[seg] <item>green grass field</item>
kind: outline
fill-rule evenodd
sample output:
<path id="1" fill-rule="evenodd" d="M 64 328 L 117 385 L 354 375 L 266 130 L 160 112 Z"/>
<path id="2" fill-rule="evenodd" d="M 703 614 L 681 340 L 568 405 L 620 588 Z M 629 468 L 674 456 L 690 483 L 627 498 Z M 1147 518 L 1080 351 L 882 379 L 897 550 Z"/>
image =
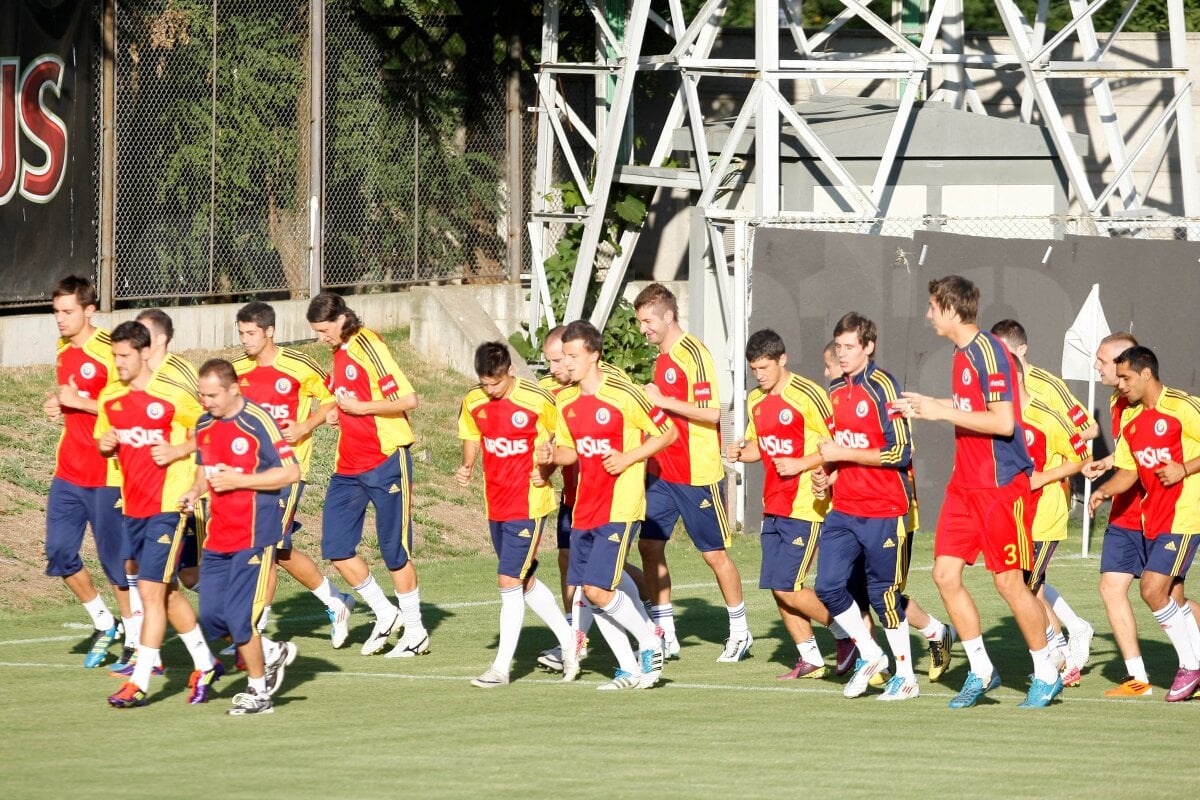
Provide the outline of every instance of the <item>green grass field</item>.
<path id="1" fill-rule="evenodd" d="M 272 629 L 301 648 L 270 717 L 232 718 L 223 714 L 245 677 L 226 677 L 208 706 L 185 705 L 188 660 L 177 639 L 163 651 L 168 673 L 153 683 L 151 704 L 119 712 L 103 700 L 118 684 L 101 670 L 82 670 L 84 614 L 71 605 L 28 613 L 0 612 L 0 711 L 6 728 L 0 749 L 0 797 L 68 797 L 128 791 L 187 797 L 556 797 L 789 797 L 817 791 L 829 796 L 1063 797 L 1174 796 L 1200 778 L 1190 745 L 1200 722 L 1200 702 L 1168 705 L 1162 699 L 1175 667 L 1175 655 L 1141 604 L 1136 605 L 1156 695 L 1135 700 L 1108 700 L 1102 694 L 1123 676 L 1095 589 L 1097 561 L 1079 559 L 1076 540 L 1063 547 L 1051 573 L 1053 582 L 1098 629 L 1084 681 L 1047 710 L 1019 710 L 1029 668 L 1028 655 L 981 568 L 968 573 L 980 604 L 989 648 L 1005 684 L 975 709 L 952 711 L 945 704 L 967 673 L 961 649 L 942 685 L 925 681 L 926 658 L 917 655 L 922 697 L 899 705 L 841 697 L 842 679 L 781 683 L 773 677 L 795 661 L 767 593 L 756 589 L 758 550 L 753 537 L 738 536 L 733 553 L 746 582 L 750 623 L 757 641 L 743 664 L 715 664 L 726 627 L 725 612 L 708 570 L 686 541 L 670 544 L 683 653 L 656 689 L 612 694 L 594 691 L 613 663 L 596 635 L 580 681 L 566 686 L 535 667 L 536 653 L 554 641 L 531 614 L 515 661 L 513 686 L 484 692 L 467 683 L 491 663 L 498 613 L 492 558 L 447 557 L 421 567 L 425 621 L 432 631 L 432 654 L 405 662 L 360 656 L 357 649 L 371 627 L 368 615 L 355 613 L 350 646 L 334 652 L 320 604 L 283 578 Z M 919 537 L 909 589 L 944 620 L 930 578 L 930 536 Z M 822 629 L 817 635 L 831 663 L 832 642 Z M 555 585 L 554 564 L 545 562 L 542 576 Z M 1184 757 L 1156 758 L 1182 746 Z"/>

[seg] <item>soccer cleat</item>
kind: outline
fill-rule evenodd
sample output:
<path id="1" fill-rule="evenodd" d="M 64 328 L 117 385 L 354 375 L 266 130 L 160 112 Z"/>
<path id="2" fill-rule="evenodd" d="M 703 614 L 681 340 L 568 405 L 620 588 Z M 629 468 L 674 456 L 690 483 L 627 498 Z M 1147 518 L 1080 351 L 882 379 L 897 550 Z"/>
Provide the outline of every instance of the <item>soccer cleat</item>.
<path id="1" fill-rule="evenodd" d="M 1083 622 L 1084 627 L 1080 632 L 1071 634 L 1068 643 L 1072 663 L 1081 669 L 1088 664 L 1090 657 L 1090 644 L 1094 634 L 1094 629 L 1089 623 Z"/>
<path id="2" fill-rule="evenodd" d="M 732 636 L 726 640 L 724 651 L 717 659 L 717 663 L 734 663 L 743 660 L 747 655 L 753 643 L 753 636 L 747 631 L 743 634 L 736 638 Z"/>
<path id="3" fill-rule="evenodd" d="M 110 706 L 117 708 L 130 708 L 147 705 L 147 697 L 146 692 L 139 688 L 136 684 L 126 681 L 117 692 L 106 699 Z"/>
<path id="4" fill-rule="evenodd" d="M 564 661 L 562 647 L 554 647 L 541 652 L 537 660 L 540 665 L 552 671 L 559 672 L 564 671 Z"/>
<path id="5" fill-rule="evenodd" d="M 949 708 L 965 708 L 973 706 L 983 694 L 999 687 L 1000 681 L 998 673 L 994 671 L 985 684 L 981 677 L 972 672 L 969 673 L 959 693 L 954 696 L 948 704 Z"/>
<path id="6" fill-rule="evenodd" d="M 492 667 L 487 670 L 486 672 L 470 681 L 471 685 L 481 689 L 494 688 L 509 685 L 510 681 L 509 673 L 501 672 Z"/>
<path id="7" fill-rule="evenodd" d="M 793 669 L 786 673 L 776 676 L 778 680 L 785 680 L 805 678 L 812 679 L 818 679 L 823 678 L 826 674 L 826 669 L 824 665 L 820 665 L 812 664 L 800 658 Z"/>
<path id="8" fill-rule="evenodd" d="M 836 639 L 836 675 L 841 676 L 849 672 L 854 666 L 858 658 L 858 649 L 851 639 L 847 638 L 845 639 Z"/>
<path id="9" fill-rule="evenodd" d="M 587 657 L 589 640 L 585 635 L 583 631 L 575 631 L 578 659 L 581 661 Z"/>
<path id="10" fill-rule="evenodd" d="M 233 708 L 227 710 L 225 714 L 236 716 L 241 715 L 264 714 L 270 714 L 274 712 L 273 703 L 270 694 L 260 694 L 248 687 L 247 691 L 236 694 L 233 699 Z"/>
<path id="11" fill-rule="evenodd" d="M 187 704 L 202 704 L 208 702 L 210 689 L 216 681 L 224 675 L 226 670 L 222 662 L 217 660 L 209 670 L 194 670 L 189 678 L 188 686 L 190 691 L 187 700 Z"/>
<path id="12" fill-rule="evenodd" d="M 563 682 L 569 682 L 573 681 L 579 676 L 581 669 L 579 658 L 571 658 L 568 653 L 568 657 L 564 658 L 563 663 Z"/>
<path id="13" fill-rule="evenodd" d="M 886 654 L 882 653 L 876 658 L 871 660 L 860 658 L 856 660 L 854 674 L 844 688 L 843 695 L 847 698 L 857 698 L 866 692 L 870 679 L 885 668 L 888 662 Z"/>
<path id="14" fill-rule="evenodd" d="M 135 651 L 123 666 L 119 661 L 108 673 L 109 677 L 119 677 L 128 679 L 132 677 L 138 659 Z M 160 676 L 164 674 L 164 668 L 159 664 L 154 667 L 151 672 L 152 676 Z"/>
<path id="15" fill-rule="evenodd" d="M 393 608 L 394 614 L 391 618 L 377 618 L 371 633 L 362 646 L 361 653 L 366 656 L 374 655 L 382 651 L 387 646 L 388 638 L 402 627 L 402 617 L 398 609 Z"/>
<path id="16" fill-rule="evenodd" d="M 639 686 L 639 677 L 623 670 L 617 669 L 613 677 L 610 681 L 600 685 L 596 688 L 601 691 L 613 691 L 636 688 Z"/>
<path id="17" fill-rule="evenodd" d="M 272 662 L 265 665 L 264 676 L 266 684 L 266 696 L 273 696 L 281 685 L 285 674 L 286 667 L 290 666 L 295 661 L 298 651 L 297 646 L 291 642 L 277 642 L 278 650 L 275 658 Z"/>
<path id="18" fill-rule="evenodd" d="M 218 655 L 224 656 L 227 655 L 237 655 L 237 645 L 231 642 L 228 646 L 219 651 Z"/>
<path id="19" fill-rule="evenodd" d="M 1153 692 L 1152 687 L 1148 684 L 1140 681 L 1131 676 L 1126 676 L 1119 685 L 1105 692 L 1105 697 L 1127 697 L 1150 696 Z"/>
<path id="20" fill-rule="evenodd" d="M 421 628 L 417 629 L 406 629 L 398 644 L 384 657 L 389 658 L 403 658 L 414 657 L 426 654 L 430 651 L 429 644 L 430 638 L 426 629 Z"/>
<path id="21" fill-rule="evenodd" d="M 678 639 L 671 637 L 664 637 L 663 642 L 664 656 L 669 659 L 676 660 L 681 657 L 681 646 Z"/>
<path id="22" fill-rule="evenodd" d="M 1186 669 L 1181 667 L 1178 671 L 1171 687 L 1168 691 L 1165 698 L 1166 702 L 1180 702 L 1190 699 L 1200 685 L 1200 669 Z"/>
<path id="23" fill-rule="evenodd" d="M 1052 684 L 1037 678 L 1033 680 L 1026 698 L 1018 707 L 1023 708 L 1043 708 L 1049 706 L 1054 699 L 1061 693 L 1063 686 L 1063 681 L 1060 674 Z"/>
<path id="24" fill-rule="evenodd" d="M 1073 663 L 1068 662 L 1065 669 L 1060 673 L 1061 682 L 1064 687 L 1073 687 L 1078 685 L 1081 681 L 1081 670 Z"/>
<path id="25" fill-rule="evenodd" d="M 108 629 L 97 629 L 93 631 L 89 650 L 85 657 L 84 667 L 90 669 L 100 666 L 108 655 L 108 649 L 119 635 L 119 625 L 116 623 Z"/>
<path id="26" fill-rule="evenodd" d="M 349 619 L 356 602 L 355 598 L 348 594 L 341 594 L 342 606 L 337 612 L 327 608 L 326 611 L 331 623 L 331 645 L 336 649 L 343 647 L 349 635 Z"/>
<path id="27" fill-rule="evenodd" d="M 896 674 L 886 683 L 884 693 L 875 698 L 879 701 L 901 701 L 915 698 L 919 696 L 919 687 L 915 679 L 905 680 Z"/>
<path id="28" fill-rule="evenodd" d="M 950 667 L 952 656 L 952 647 L 956 637 L 956 632 L 952 625 L 946 625 L 944 634 L 940 639 L 927 641 L 930 659 L 928 673 L 928 677 L 931 682 L 937 682 Z"/>
<path id="29" fill-rule="evenodd" d="M 649 688 L 656 684 L 662 675 L 665 657 L 663 650 L 660 645 L 659 647 L 643 649 L 638 654 L 641 670 L 641 674 L 638 679 L 638 688 L 643 689 Z"/>

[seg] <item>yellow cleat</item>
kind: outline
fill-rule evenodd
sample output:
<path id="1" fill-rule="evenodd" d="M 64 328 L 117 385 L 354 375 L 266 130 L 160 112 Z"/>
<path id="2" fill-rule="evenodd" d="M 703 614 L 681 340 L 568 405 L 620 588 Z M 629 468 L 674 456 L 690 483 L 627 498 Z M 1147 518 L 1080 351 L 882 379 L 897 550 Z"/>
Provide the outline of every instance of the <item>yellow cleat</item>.
<path id="1" fill-rule="evenodd" d="M 946 625 L 942 639 L 929 641 L 928 646 L 930 659 L 928 674 L 930 682 L 936 682 L 943 676 L 950 666 L 952 658 L 952 647 L 956 637 L 956 633 L 953 626 Z"/>

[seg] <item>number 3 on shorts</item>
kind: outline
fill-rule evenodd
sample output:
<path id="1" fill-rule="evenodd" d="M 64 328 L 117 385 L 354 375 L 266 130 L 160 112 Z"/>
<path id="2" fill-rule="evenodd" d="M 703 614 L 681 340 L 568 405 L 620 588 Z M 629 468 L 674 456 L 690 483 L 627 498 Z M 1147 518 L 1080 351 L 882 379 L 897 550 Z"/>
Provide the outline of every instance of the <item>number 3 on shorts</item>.
<path id="1" fill-rule="evenodd" d="M 1005 565 L 1010 566 L 1014 565 L 1018 562 L 1017 549 L 1017 544 L 1006 544 L 1003 549 L 1005 554 Z"/>

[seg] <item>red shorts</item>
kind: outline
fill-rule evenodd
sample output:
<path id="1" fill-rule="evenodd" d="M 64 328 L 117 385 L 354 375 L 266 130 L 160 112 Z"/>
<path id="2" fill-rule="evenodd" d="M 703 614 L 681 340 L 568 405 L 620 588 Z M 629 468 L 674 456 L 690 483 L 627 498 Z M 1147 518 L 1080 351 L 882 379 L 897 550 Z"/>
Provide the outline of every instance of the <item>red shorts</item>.
<path id="1" fill-rule="evenodd" d="M 959 558 L 973 565 L 982 551 L 986 568 L 994 573 L 1017 569 L 1029 571 L 1032 566 L 1031 530 L 1035 511 L 1028 478 L 1023 472 L 1007 485 L 997 488 L 966 488 L 948 485 L 937 528 L 934 555 Z"/>

